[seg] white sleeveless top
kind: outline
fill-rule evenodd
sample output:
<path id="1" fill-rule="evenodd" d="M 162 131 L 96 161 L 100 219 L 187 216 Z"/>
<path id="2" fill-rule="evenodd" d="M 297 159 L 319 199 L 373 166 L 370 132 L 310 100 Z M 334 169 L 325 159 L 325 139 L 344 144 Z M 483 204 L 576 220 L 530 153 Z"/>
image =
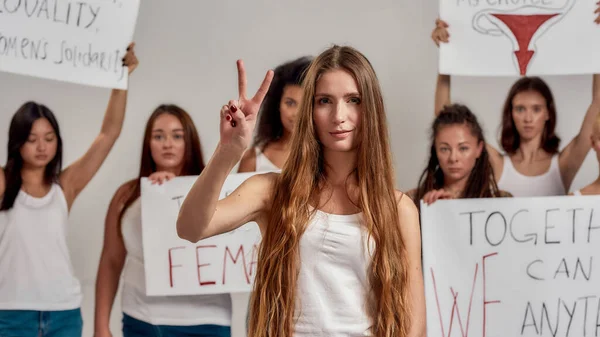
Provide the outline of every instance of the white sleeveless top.
<path id="1" fill-rule="evenodd" d="M 371 258 L 366 246 L 367 234 L 361 220 L 361 214 L 349 215 L 338 215 L 328 214 L 317 210 L 300 241 L 300 263 L 295 314 L 295 328 L 294 337 L 357 336 L 370 336 L 371 321 L 367 313 L 367 298 L 370 294 L 370 287 L 367 276 Z M 372 243 L 371 253 L 375 247 Z"/>
<path id="2" fill-rule="evenodd" d="M 153 325 L 169 325 L 184 326 L 208 324 L 226 326 L 231 326 L 232 309 L 231 298 L 229 294 L 182 296 L 146 296 L 143 249 L 142 244 L 141 200 L 139 197 L 126 211 L 122 219 L 121 229 L 127 253 L 123 274 L 122 309 L 124 313 L 137 319 Z"/>
<path id="3" fill-rule="evenodd" d="M 509 156 L 504 156 L 504 161 L 502 174 L 498 182 L 499 189 L 510 193 L 515 197 L 553 196 L 565 195 L 566 193 L 560 171 L 558 159 L 559 155 L 557 154 L 552 157 L 549 170 L 543 174 L 536 176 L 526 176 L 518 172 L 514 166 Z"/>
<path id="4" fill-rule="evenodd" d="M 256 165 L 255 170 L 256 172 L 277 171 L 281 170 L 281 169 L 271 162 L 258 147 L 255 147 L 256 159 Z"/>
<path id="5" fill-rule="evenodd" d="M 53 184 L 49 192 L 43 198 L 36 198 L 20 190 L 13 206 L 10 210 L 0 212 L 0 310 L 27 310 L 46 311 L 69 310 L 79 308 L 81 301 L 81 290 L 80 283 L 74 275 L 67 244 L 68 206 L 61 187 L 57 184 Z"/>

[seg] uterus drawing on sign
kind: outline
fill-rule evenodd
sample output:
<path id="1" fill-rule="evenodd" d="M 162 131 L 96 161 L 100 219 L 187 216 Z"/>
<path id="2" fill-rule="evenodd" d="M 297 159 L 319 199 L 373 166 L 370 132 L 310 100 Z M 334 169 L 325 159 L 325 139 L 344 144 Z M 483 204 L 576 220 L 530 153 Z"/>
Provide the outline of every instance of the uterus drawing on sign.
<path id="1" fill-rule="evenodd" d="M 546 33 L 550 28 L 563 19 L 566 14 L 570 11 L 577 0 L 567 0 L 563 6 L 558 8 L 554 8 L 531 5 L 527 5 L 514 9 L 509 10 L 487 9 L 482 10 L 476 13 L 473 18 L 472 23 L 473 28 L 478 32 L 485 35 L 498 36 L 505 36 L 511 40 L 513 46 L 512 55 L 516 68 L 521 75 L 526 75 L 529 65 L 533 60 L 536 53 L 536 41 Z"/>

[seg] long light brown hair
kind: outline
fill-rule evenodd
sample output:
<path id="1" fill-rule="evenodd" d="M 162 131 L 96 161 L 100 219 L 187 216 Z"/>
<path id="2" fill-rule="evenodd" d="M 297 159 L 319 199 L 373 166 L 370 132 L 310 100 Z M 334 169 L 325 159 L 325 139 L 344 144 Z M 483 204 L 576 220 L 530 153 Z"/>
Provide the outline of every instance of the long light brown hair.
<path id="1" fill-rule="evenodd" d="M 367 299 L 368 313 L 372 320 L 372 334 L 378 337 L 405 337 L 409 331 L 410 319 L 407 260 L 405 247 L 401 234 L 388 132 L 383 100 L 377 77 L 369 61 L 358 51 L 350 47 L 334 46 L 324 52 L 311 63 L 303 82 L 304 92 L 289 158 L 275 184 L 267 229 L 263 235 L 251 304 L 249 337 L 291 337 L 294 329 L 294 313 L 297 296 L 296 292 L 299 267 L 299 241 L 312 215 L 309 204 L 317 199 L 326 180 L 322 147 L 318 139 L 313 120 L 313 107 L 316 84 L 322 74 L 330 70 L 341 69 L 352 75 L 356 81 L 362 98 L 362 116 L 357 153 L 357 166 L 353 173 L 358 184 L 358 207 L 363 214 L 363 224 L 375 244 L 368 273 L 371 291 Z"/>

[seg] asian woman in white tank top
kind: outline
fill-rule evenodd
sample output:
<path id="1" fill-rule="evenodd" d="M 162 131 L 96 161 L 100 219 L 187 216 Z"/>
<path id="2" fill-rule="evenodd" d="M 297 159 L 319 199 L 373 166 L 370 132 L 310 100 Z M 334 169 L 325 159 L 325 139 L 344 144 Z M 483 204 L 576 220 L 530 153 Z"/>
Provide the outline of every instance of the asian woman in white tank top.
<path id="1" fill-rule="evenodd" d="M 185 296 L 146 297 L 142 240 L 140 185 L 140 178 L 149 177 L 152 181 L 161 183 L 176 176 L 201 174 L 204 166 L 198 134 L 191 118 L 184 110 L 175 105 L 161 105 L 152 114 L 147 122 L 142 149 L 141 164 L 138 178 L 123 184 L 115 193 L 106 216 L 104 243 L 97 278 L 96 290 L 95 337 L 105 337 L 112 336 L 109 327 L 109 323 L 111 311 L 121 276 L 123 281 L 122 298 L 123 322 L 123 337 L 175 337 L 179 336 L 194 337 L 230 337 L 230 331 L 232 308 L 229 294 Z"/>
<path id="2" fill-rule="evenodd" d="M 490 155 L 490 160 L 500 189 L 507 191 L 517 197 L 562 195 L 566 194 L 590 149 L 590 139 L 593 123 L 600 110 L 600 74 L 593 74 L 592 101 L 585 115 L 579 132 L 566 147 L 559 151 L 560 138 L 555 135 L 555 129 L 557 122 L 555 101 L 548 85 L 538 77 L 524 77 L 515 82 L 508 94 L 503 109 L 500 145 L 505 154 L 500 152 L 488 143 L 486 146 Z M 450 103 L 450 75 L 440 75 L 438 77 L 435 98 L 435 112 L 441 111 L 442 107 Z M 441 20 L 437 20 L 435 29 L 431 35 L 436 44 L 449 42 L 448 24 Z M 600 17 L 595 22 L 600 24 Z"/>
<path id="3" fill-rule="evenodd" d="M 593 132 L 590 140 L 592 148 L 596 154 L 596 158 L 600 167 L 600 115 L 595 121 L 593 127 Z M 573 191 L 570 195 L 600 195 L 600 175 L 596 180 L 579 190 Z"/>
<path id="4" fill-rule="evenodd" d="M 258 123 L 254 142 L 241 159 L 238 172 L 254 172 L 277 171 L 281 169 L 289 155 L 292 134 L 303 92 L 301 85 L 303 75 L 310 63 L 311 57 L 303 57 L 280 65 L 274 70 L 274 77 L 270 88 L 258 114 Z"/>
<path id="5" fill-rule="evenodd" d="M 246 98 L 246 78 L 242 62 L 238 61 L 239 99 L 222 107 L 220 127 L 221 139 L 213 156 L 183 202 L 177 223 L 179 236 L 192 242 L 233 230 L 250 221 L 257 222 L 263 234 L 251 303 L 249 337 L 340 336 L 425 337 L 425 311 L 418 213 L 412 201 L 394 188 L 394 177 L 385 112 L 380 86 L 371 64 L 361 53 L 349 47 L 332 46 L 311 62 L 303 83 L 304 93 L 295 131 L 303 137 L 293 137 L 290 154 L 281 173 L 258 174 L 250 178 L 225 199 L 217 200 L 224 181 L 250 143 L 258 109 L 268 89 L 272 74 L 270 70 L 254 98 Z"/>
<path id="6" fill-rule="evenodd" d="M 80 337 L 82 333 L 81 298 L 81 286 L 73 272 L 66 240 L 69 211 L 76 198 L 98 171 L 120 134 L 126 109 L 127 91 L 114 89 L 111 94 L 100 133 L 86 153 L 67 168 L 62 171 L 62 141 L 58 124 L 54 115 L 46 106 L 32 102 L 25 103 L 13 116 L 9 130 L 8 159 L 4 169 L 0 168 L 0 336 Z M 131 44 L 123 60 L 123 65 L 128 67 L 129 75 L 139 64 Z"/>

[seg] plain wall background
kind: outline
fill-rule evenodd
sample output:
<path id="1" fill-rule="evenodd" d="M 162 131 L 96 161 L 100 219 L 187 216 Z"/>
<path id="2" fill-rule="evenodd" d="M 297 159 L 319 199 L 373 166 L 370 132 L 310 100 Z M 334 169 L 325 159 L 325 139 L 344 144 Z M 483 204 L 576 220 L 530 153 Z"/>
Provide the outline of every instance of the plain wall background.
<path id="1" fill-rule="evenodd" d="M 218 117 L 220 106 L 237 97 L 236 59 L 243 58 L 247 68 L 250 93 L 254 93 L 266 71 L 282 62 L 307 54 L 316 55 L 334 43 L 352 45 L 365 54 L 375 67 L 383 89 L 390 129 L 398 189 L 405 190 L 414 187 L 424 166 L 428 150 L 428 128 L 433 116 L 433 99 L 437 70 L 437 49 L 429 38 L 438 12 L 438 1 L 378 0 L 307 0 L 297 1 L 279 0 L 247 1 L 143 0 L 135 33 L 136 51 L 141 64 L 131 78 L 127 114 L 122 134 L 100 171 L 75 202 L 70 217 L 69 245 L 75 270 L 84 288 L 84 336 L 92 336 L 94 284 L 103 238 L 104 219 L 110 199 L 120 184 L 137 175 L 144 127 L 149 114 L 159 103 L 174 102 L 191 113 L 199 131 L 206 162 L 218 142 Z M 64 163 L 70 164 L 85 152 L 99 131 L 110 90 L 0 73 L 0 164 L 5 165 L 8 128 L 12 115 L 24 101 L 33 100 L 46 104 L 58 116 L 64 141 Z M 489 142 L 496 144 L 502 103 L 514 78 L 471 78 L 453 78 L 453 100 L 468 104 L 479 117 Z M 558 134 L 563 138 L 563 147 L 576 135 L 591 99 L 591 76 L 557 76 L 546 78 L 556 97 L 558 109 Z M 591 152 L 575 180 L 572 189 L 580 188 L 597 177 L 597 162 Z M 239 298 L 233 329 L 235 337 L 243 336 L 245 305 Z M 112 319 L 113 336 L 120 336 L 120 298 L 116 299 Z"/>

